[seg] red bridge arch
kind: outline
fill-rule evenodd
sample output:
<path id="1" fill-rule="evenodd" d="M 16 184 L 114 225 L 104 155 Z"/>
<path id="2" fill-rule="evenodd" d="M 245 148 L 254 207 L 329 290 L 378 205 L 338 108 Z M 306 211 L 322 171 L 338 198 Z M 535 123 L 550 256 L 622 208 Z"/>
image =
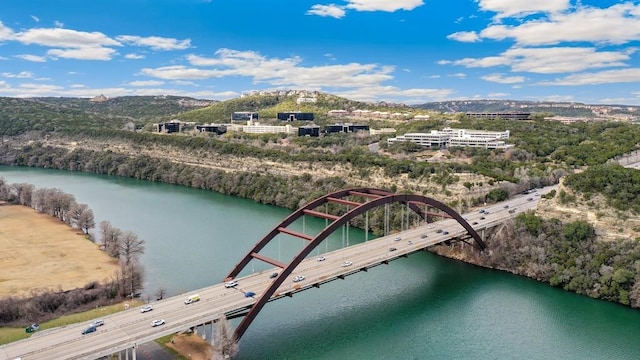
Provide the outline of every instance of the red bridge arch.
<path id="1" fill-rule="evenodd" d="M 319 245 L 330 235 L 355 217 L 380 206 L 395 203 L 405 204 L 414 212 L 426 219 L 430 217 L 448 217 L 454 219 L 467 230 L 468 234 L 475 240 L 475 245 L 481 250 L 486 247 L 479 235 L 458 213 L 443 203 L 431 198 L 419 195 L 407 194 L 396 194 L 381 189 L 365 188 L 357 188 L 337 191 L 323 196 L 314 200 L 303 206 L 287 217 L 259 241 L 254 246 L 228 274 L 225 281 L 233 279 L 245 269 L 251 260 L 256 259 L 283 269 L 263 293 L 258 295 L 258 299 L 235 330 L 235 336 L 238 341 L 252 322 L 280 286 L 300 263 Z M 278 235 L 283 233 L 306 240 L 307 244 L 303 248 L 289 263 L 284 263 L 260 254 L 261 250 Z M 295 231 L 287 227 L 305 215 L 317 217 L 331 221 L 321 232 L 314 236 Z M 349 207 L 348 211 L 339 216 L 315 210 L 320 206 L 328 203 L 341 204 Z M 424 206 L 438 209 L 445 213 L 435 213 L 427 211 Z M 363 202 L 359 202 L 352 199 L 353 197 L 366 200 Z"/>

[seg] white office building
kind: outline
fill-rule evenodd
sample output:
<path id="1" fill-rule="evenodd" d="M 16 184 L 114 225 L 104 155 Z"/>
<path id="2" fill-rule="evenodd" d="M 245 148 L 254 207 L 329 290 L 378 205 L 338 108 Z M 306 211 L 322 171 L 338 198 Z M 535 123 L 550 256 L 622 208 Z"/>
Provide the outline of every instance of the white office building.
<path id="1" fill-rule="evenodd" d="M 402 142 L 409 141 L 425 147 L 434 148 L 461 147 L 480 147 L 488 149 L 505 149 L 515 146 L 511 144 L 506 144 L 504 140 L 509 138 L 509 130 L 502 132 L 496 132 L 479 130 L 461 129 L 455 129 L 447 127 L 440 131 L 434 130 L 428 133 L 409 133 L 388 139 L 388 144 L 392 144 L 396 142 Z"/>

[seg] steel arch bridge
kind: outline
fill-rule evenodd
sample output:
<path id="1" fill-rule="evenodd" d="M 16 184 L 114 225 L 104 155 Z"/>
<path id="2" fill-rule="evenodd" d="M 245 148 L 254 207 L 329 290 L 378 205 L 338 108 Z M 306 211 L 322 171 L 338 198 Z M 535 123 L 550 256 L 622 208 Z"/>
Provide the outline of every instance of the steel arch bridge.
<path id="1" fill-rule="evenodd" d="M 427 221 L 435 217 L 453 218 L 466 230 L 475 243 L 476 247 L 482 250 L 486 247 L 480 236 L 457 212 L 443 203 L 431 198 L 419 195 L 407 194 L 398 194 L 379 189 L 369 188 L 355 188 L 337 191 L 320 197 L 303 206 L 284 219 L 259 241 L 254 246 L 228 274 L 224 281 L 233 280 L 247 267 L 251 260 L 259 260 L 282 269 L 280 273 L 262 294 L 258 294 L 258 299 L 249 310 L 244 318 L 235 330 L 235 339 L 239 340 L 262 309 L 275 293 L 280 286 L 302 261 L 331 234 L 354 218 L 375 208 L 392 204 L 402 204 Z M 259 252 L 279 234 L 287 234 L 307 241 L 305 246 L 297 253 L 289 263 L 284 263 L 261 254 Z M 306 215 L 327 220 L 327 226 L 314 236 L 302 233 L 287 227 Z M 330 204 L 346 205 L 347 209 L 340 215 L 335 215 L 317 210 L 323 205 Z M 429 208 L 442 211 L 433 213 Z"/>

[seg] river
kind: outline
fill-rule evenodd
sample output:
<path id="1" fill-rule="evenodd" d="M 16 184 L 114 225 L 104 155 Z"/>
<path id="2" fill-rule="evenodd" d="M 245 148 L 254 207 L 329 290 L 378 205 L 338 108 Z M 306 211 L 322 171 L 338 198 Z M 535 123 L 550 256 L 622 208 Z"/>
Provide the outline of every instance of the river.
<path id="1" fill-rule="evenodd" d="M 524 278 L 447 259 L 428 253 L 418 254 L 313 289 L 268 304 L 251 326 L 241 341 L 238 359 L 586 359 L 638 359 L 640 352 L 640 312 L 623 306 L 577 295 Z M 219 282 L 252 245 L 289 214 L 290 210 L 258 204 L 252 201 L 184 187 L 106 176 L 50 170 L 0 166 L 0 176 L 10 183 L 28 182 L 39 188 L 58 188 L 74 196 L 79 203 L 86 203 L 94 212 L 97 224 L 104 219 L 122 230 L 131 230 L 147 242 L 143 259 L 146 273 L 145 296 L 151 296 L 159 289 L 165 289 L 170 296 Z M 365 239 L 362 232 L 352 228 L 348 235 L 337 234 L 321 248 L 325 251 Z M 292 256 L 303 245 L 297 240 L 272 246 L 270 256 L 282 259 Z M 308 221 L 306 227 L 319 229 L 325 223 Z"/>

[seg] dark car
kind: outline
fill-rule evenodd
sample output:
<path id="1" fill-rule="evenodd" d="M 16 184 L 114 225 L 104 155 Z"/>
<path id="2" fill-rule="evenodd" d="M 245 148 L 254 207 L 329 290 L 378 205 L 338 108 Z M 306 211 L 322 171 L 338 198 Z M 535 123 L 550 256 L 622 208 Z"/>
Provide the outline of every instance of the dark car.
<path id="1" fill-rule="evenodd" d="M 277 274 L 279 273 L 275 272 L 271 274 L 270 273 L 270 278 L 275 278 L 279 275 Z"/>
<path id="2" fill-rule="evenodd" d="M 252 297 L 256 295 L 256 293 L 255 292 L 247 291 L 249 292 L 245 292 L 245 297 Z"/>
<path id="3" fill-rule="evenodd" d="M 398 250 L 394 247 L 391 247 L 390 246 L 389 251 L 393 252 L 391 251 L 395 251 Z"/>
<path id="4" fill-rule="evenodd" d="M 84 335 L 98 331 L 96 327 L 92 325 L 82 331 L 82 335 Z"/>
<path id="5" fill-rule="evenodd" d="M 28 333 L 32 333 L 38 330 L 39 328 L 39 324 L 35 323 L 32 324 L 25 328 L 25 332 Z"/>

